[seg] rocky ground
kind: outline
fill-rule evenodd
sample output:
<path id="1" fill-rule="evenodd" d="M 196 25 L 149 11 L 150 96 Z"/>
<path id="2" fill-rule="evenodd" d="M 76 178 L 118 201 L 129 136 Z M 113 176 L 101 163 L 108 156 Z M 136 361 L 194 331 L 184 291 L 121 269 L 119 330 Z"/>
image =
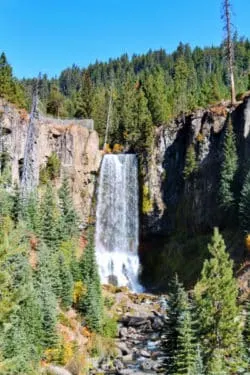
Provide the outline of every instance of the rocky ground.
<path id="1" fill-rule="evenodd" d="M 112 313 L 119 313 L 119 326 L 118 335 L 115 341 L 117 355 L 113 358 L 101 358 L 90 372 L 90 375 L 112 375 L 128 375 L 135 374 L 139 375 L 146 374 L 153 375 L 164 372 L 163 368 L 164 354 L 161 345 L 165 317 L 163 313 L 166 307 L 164 297 L 159 297 L 143 294 L 134 294 L 121 292 L 115 295 L 115 302 L 112 308 Z"/>

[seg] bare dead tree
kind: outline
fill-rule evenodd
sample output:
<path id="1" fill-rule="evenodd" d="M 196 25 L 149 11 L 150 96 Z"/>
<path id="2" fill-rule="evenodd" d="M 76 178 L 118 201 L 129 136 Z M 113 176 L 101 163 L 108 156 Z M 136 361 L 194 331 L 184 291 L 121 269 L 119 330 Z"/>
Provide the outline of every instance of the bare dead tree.
<path id="1" fill-rule="evenodd" d="M 222 18 L 224 22 L 224 28 L 226 35 L 226 49 L 228 64 L 230 78 L 231 94 L 231 104 L 235 106 L 236 100 L 235 88 L 234 71 L 234 46 L 233 42 L 232 33 L 233 26 L 231 22 L 232 14 L 232 9 L 230 0 L 222 0 L 222 5 L 223 9 L 222 14 Z"/>

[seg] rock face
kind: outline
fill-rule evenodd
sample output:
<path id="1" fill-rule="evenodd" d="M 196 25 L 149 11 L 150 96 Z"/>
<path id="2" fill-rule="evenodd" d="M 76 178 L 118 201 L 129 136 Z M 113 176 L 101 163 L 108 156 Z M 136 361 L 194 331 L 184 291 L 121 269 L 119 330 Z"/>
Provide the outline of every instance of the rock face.
<path id="1" fill-rule="evenodd" d="M 61 168 L 60 177 L 65 174 L 68 176 L 71 182 L 72 191 L 76 207 L 82 215 L 83 221 L 87 220 L 90 213 L 91 203 L 95 188 L 96 175 L 100 166 L 101 156 L 99 149 L 99 140 L 98 135 L 93 129 L 93 124 L 92 120 L 57 120 L 52 118 L 40 117 L 36 121 L 36 127 L 37 131 L 36 140 L 37 177 L 41 167 L 45 166 L 48 158 L 52 153 L 56 153 L 61 161 Z M 10 161 L 12 182 L 20 183 L 21 179 L 26 141 L 29 121 L 29 117 L 23 110 L 19 111 L 9 104 L 0 100 L 0 151 L 2 155 L 7 154 Z M 59 187 L 62 179 L 58 178 L 56 182 L 57 187 Z"/>
<path id="2" fill-rule="evenodd" d="M 223 218 L 218 207 L 218 201 L 217 197 L 220 169 L 222 158 L 223 141 L 226 123 L 229 110 L 221 105 L 205 110 L 198 110 L 188 117 L 178 119 L 166 128 L 158 128 L 156 133 L 154 150 L 150 161 L 147 166 L 148 172 L 142 183 L 149 185 L 150 197 L 152 204 L 152 210 L 142 216 L 141 233 L 143 238 L 149 237 L 153 235 L 165 235 L 178 230 L 194 233 L 205 233 L 211 230 L 216 225 L 223 225 Z M 250 136 L 250 98 L 246 98 L 244 102 L 235 109 L 232 114 L 233 123 L 237 141 L 238 153 L 240 157 L 240 166 L 244 165 L 250 155 Z M 198 171 L 184 181 L 183 174 L 187 149 L 192 143 L 195 149 Z"/>

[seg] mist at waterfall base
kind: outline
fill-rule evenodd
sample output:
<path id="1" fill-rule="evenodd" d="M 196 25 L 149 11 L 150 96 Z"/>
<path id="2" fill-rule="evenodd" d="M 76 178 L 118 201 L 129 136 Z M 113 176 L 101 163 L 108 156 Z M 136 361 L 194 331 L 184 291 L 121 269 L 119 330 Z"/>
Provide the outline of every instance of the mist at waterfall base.
<path id="1" fill-rule="evenodd" d="M 130 154 L 120 154 L 116 155 L 105 155 L 102 162 L 98 192 L 96 231 L 95 242 L 97 260 L 99 267 L 102 284 L 112 283 L 118 286 L 126 286 L 136 292 L 142 292 L 142 287 L 138 280 L 139 270 L 140 266 L 138 254 L 139 234 L 139 218 L 138 195 L 138 163 L 136 155 Z"/>

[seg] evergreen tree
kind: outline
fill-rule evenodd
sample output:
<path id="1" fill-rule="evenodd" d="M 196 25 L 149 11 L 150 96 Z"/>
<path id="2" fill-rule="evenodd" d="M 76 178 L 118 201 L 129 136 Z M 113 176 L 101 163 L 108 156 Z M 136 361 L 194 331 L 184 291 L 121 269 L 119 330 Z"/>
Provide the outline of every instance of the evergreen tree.
<path id="1" fill-rule="evenodd" d="M 250 368 L 250 301 L 247 301 L 246 306 L 246 317 L 244 331 L 244 339 L 246 351 L 248 364 Z"/>
<path id="2" fill-rule="evenodd" d="M 144 81 L 143 88 L 145 92 L 146 97 L 148 101 L 148 106 L 153 122 L 153 124 L 158 126 L 164 124 L 166 124 L 170 117 L 171 113 L 170 107 L 167 98 L 168 91 L 164 77 L 164 73 L 161 68 L 157 67 L 152 74 L 146 74 Z"/>
<path id="3" fill-rule="evenodd" d="M 219 196 L 220 205 L 226 212 L 230 212 L 235 203 L 235 198 L 233 189 L 233 185 L 235 177 L 236 172 L 238 167 L 238 159 L 236 147 L 236 141 L 231 118 L 230 118 L 227 125 L 226 129 L 224 142 L 223 149 L 223 161 L 221 167 L 220 177 Z"/>
<path id="4" fill-rule="evenodd" d="M 65 100 L 64 96 L 60 93 L 59 88 L 54 84 L 53 84 L 50 90 L 50 94 L 48 98 L 47 105 L 47 112 L 52 115 L 58 117 L 65 117 L 65 107 L 64 109 Z"/>
<path id="5" fill-rule="evenodd" d="M 93 104 L 93 98 L 94 93 L 91 79 L 90 75 L 88 71 L 87 71 L 83 74 L 82 78 L 82 82 L 80 91 L 77 98 L 77 104 L 76 117 L 80 118 L 84 118 L 88 119 L 92 118 Z"/>
<path id="6" fill-rule="evenodd" d="M 205 261 L 202 272 L 201 279 L 197 284 L 195 288 L 195 294 L 197 306 L 197 314 L 199 318 L 200 334 L 203 351 L 205 355 L 205 364 L 209 367 L 213 367 L 217 357 L 220 356 L 222 362 L 221 369 L 227 368 L 227 371 L 235 371 L 241 360 L 241 352 L 242 332 L 239 309 L 237 305 L 237 297 L 238 293 L 236 281 L 233 276 L 233 263 L 229 258 L 224 241 L 218 230 L 215 228 L 211 243 L 208 247 L 212 259 Z"/>
<path id="7" fill-rule="evenodd" d="M 63 179 L 62 185 L 59 191 L 60 208 L 61 214 L 60 218 L 61 234 L 62 239 L 67 239 L 67 237 L 71 237 L 76 234 L 77 234 L 78 230 L 77 215 L 76 213 L 71 195 L 69 183 L 68 179 L 65 176 Z"/>
<path id="8" fill-rule="evenodd" d="M 58 229 L 58 217 L 59 215 L 57 207 L 54 193 L 52 185 L 48 183 L 40 208 L 40 227 L 41 237 L 50 249 L 54 249 L 57 247 L 59 234 Z"/>
<path id="9" fill-rule="evenodd" d="M 198 344 L 196 348 L 196 352 L 194 368 L 193 375 L 204 375 L 205 372 L 204 371 L 203 360 L 200 345 Z"/>
<path id="10" fill-rule="evenodd" d="M 177 349 L 179 333 L 178 325 L 180 322 L 181 318 L 186 312 L 188 305 L 188 301 L 186 293 L 182 285 L 179 281 L 176 274 L 169 286 L 169 297 L 167 301 L 167 308 L 166 313 L 167 318 L 164 331 L 165 337 L 163 344 L 166 355 L 166 364 L 167 370 L 169 374 L 175 374 L 177 370 L 175 360 Z"/>
<path id="11" fill-rule="evenodd" d="M 196 173 L 197 168 L 196 155 L 195 151 L 194 146 L 192 143 L 187 149 L 185 162 L 185 166 L 183 171 L 184 179 L 186 179 L 191 176 L 195 171 Z"/>
<path id="12" fill-rule="evenodd" d="M 69 267 L 66 263 L 64 258 L 62 254 L 60 254 L 59 257 L 59 269 L 61 285 L 61 299 L 63 307 L 68 308 L 71 306 L 73 297 L 73 278 Z"/>
<path id="13" fill-rule="evenodd" d="M 13 201 L 12 212 L 12 218 L 15 224 L 17 224 L 19 219 L 22 208 L 22 202 L 20 192 L 20 190 L 17 184 L 15 184 L 14 187 Z"/>
<path id="14" fill-rule="evenodd" d="M 247 233 L 249 233 L 250 229 L 250 172 L 248 172 L 242 189 L 241 194 L 239 206 L 239 219 L 241 228 Z"/>
<path id="15" fill-rule="evenodd" d="M 195 336 L 192 321 L 191 313 L 188 308 L 179 316 L 177 324 L 177 330 L 178 334 L 177 339 L 176 352 L 174 358 L 174 366 L 176 375 L 194 375 L 194 373 L 196 362 L 196 351 Z"/>
<path id="16" fill-rule="evenodd" d="M 80 307 L 81 311 L 85 314 L 87 322 L 90 328 L 95 331 L 100 332 L 102 327 L 103 309 L 102 293 L 100 280 L 98 267 L 96 261 L 94 245 L 93 233 L 90 229 L 88 239 L 88 243 L 84 251 L 80 266 L 81 270 L 81 274 L 83 283 L 86 288 L 86 294 L 82 298 L 80 302 Z"/>
<path id="17" fill-rule="evenodd" d="M 53 267 L 53 258 L 54 254 L 50 254 L 47 247 L 40 243 L 39 250 L 39 254 L 38 263 L 35 275 L 35 283 L 40 305 L 41 313 L 42 335 L 41 343 L 44 348 L 48 348 L 55 347 L 58 343 L 58 338 L 56 330 L 57 318 L 57 305 L 56 298 L 55 294 L 53 290 L 53 282 L 55 285 L 55 278 L 58 285 L 60 282 L 60 277 L 59 273 L 55 274 L 55 267 Z"/>

